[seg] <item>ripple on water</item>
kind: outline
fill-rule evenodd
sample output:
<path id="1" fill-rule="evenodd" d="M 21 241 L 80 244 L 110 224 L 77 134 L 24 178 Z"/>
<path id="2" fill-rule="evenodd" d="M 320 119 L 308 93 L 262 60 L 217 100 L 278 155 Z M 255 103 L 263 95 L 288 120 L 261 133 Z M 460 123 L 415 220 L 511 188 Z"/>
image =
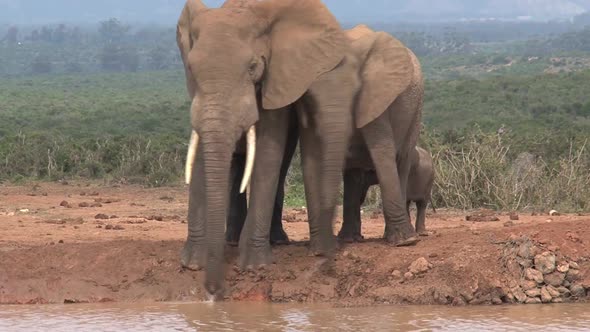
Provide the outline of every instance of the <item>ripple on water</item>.
<path id="1" fill-rule="evenodd" d="M 483 307 L 464 307 L 460 308 L 417 306 L 347 308 L 332 308 L 325 306 L 279 305 L 248 303 L 228 303 L 212 304 L 196 303 L 198 304 L 120 305 L 113 304 L 95 305 L 15 306 L 0 306 L 0 331 L 103 331 L 112 332 L 162 331 L 333 331 L 385 330 L 390 331 L 424 331 L 428 330 L 447 331 L 529 331 L 535 329 L 546 331 L 590 331 L 590 304 Z"/>

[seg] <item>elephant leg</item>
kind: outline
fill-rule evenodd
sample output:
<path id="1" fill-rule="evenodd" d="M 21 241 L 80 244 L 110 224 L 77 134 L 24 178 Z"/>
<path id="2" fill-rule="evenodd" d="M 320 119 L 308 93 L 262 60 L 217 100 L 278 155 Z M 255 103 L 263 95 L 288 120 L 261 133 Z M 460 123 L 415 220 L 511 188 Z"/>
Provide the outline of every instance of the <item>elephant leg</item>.
<path id="1" fill-rule="evenodd" d="M 244 171 L 245 163 L 245 156 L 237 154 L 235 154 L 232 162 L 230 184 L 231 182 L 230 195 L 230 203 L 227 222 L 226 233 L 226 241 L 229 246 L 238 246 L 240 235 L 242 231 L 247 213 L 247 199 L 246 194 L 240 194 L 239 190 Z"/>
<path id="2" fill-rule="evenodd" d="M 363 174 L 363 170 L 359 169 L 349 169 L 344 172 L 343 222 L 342 227 L 338 235 L 339 239 L 344 242 L 351 243 L 357 240 L 357 236 L 362 238 L 360 230 L 361 226 L 361 218 L 360 209 L 366 195 L 366 191 L 362 192 L 366 187 Z"/>
<path id="3" fill-rule="evenodd" d="M 421 200 L 416 202 L 417 213 L 416 222 L 416 232 L 421 236 L 428 236 L 428 233 L 425 226 L 425 217 L 427 205 L 427 201 L 423 200 Z"/>
<path id="4" fill-rule="evenodd" d="M 240 250 L 239 266 L 243 268 L 267 265 L 272 262 L 272 257 L 270 243 L 270 230 L 273 211 L 273 204 L 276 199 L 281 166 L 286 147 L 289 125 L 289 108 L 261 112 L 257 127 L 257 139 L 255 165 L 250 186 L 251 191 L 247 217 L 239 244 Z"/>
<path id="5" fill-rule="evenodd" d="M 319 195 L 320 197 L 320 185 L 317 176 L 320 171 L 320 151 L 317 146 L 317 141 L 318 139 L 314 132 L 313 128 L 307 128 L 301 127 L 300 130 L 301 137 L 300 138 L 301 163 L 308 216 L 308 221 L 310 237 L 316 238 L 319 232 L 318 221 L 321 209 Z"/>
<path id="6" fill-rule="evenodd" d="M 296 120 L 296 114 L 293 112 L 291 119 L 284 159 L 281 166 L 277 195 L 274 205 L 273 215 L 271 225 L 270 243 L 274 245 L 284 245 L 289 244 L 289 238 L 283 228 L 282 220 L 282 216 L 284 200 L 284 192 L 285 182 L 292 159 L 296 149 L 299 137 Z"/>
<path id="7" fill-rule="evenodd" d="M 410 210 L 411 202 L 410 200 L 406 200 L 406 210 L 408 217 L 409 222 L 411 223 L 411 217 Z"/>
<path id="8" fill-rule="evenodd" d="M 207 254 L 205 232 L 206 210 L 206 196 L 205 185 L 204 162 L 201 154 L 197 154 L 192 173 L 192 180 L 189 186 L 188 228 L 188 236 L 184 246 L 181 252 L 181 265 L 186 268 L 192 270 L 198 270 L 205 267 L 207 259 Z"/>
<path id="9" fill-rule="evenodd" d="M 419 241 L 416 233 L 409 221 L 409 217 L 405 209 L 406 205 L 405 195 L 401 191 L 401 183 L 396 161 L 397 153 L 396 146 L 393 140 L 393 131 L 386 117 L 382 116 L 361 129 L 363 136 L 368 147 L 376 170 L 381 190 L 384 214 L 386 224 L 384 237 L 389 242 L 397 246 L 402 246 L 413 245 Z"/>

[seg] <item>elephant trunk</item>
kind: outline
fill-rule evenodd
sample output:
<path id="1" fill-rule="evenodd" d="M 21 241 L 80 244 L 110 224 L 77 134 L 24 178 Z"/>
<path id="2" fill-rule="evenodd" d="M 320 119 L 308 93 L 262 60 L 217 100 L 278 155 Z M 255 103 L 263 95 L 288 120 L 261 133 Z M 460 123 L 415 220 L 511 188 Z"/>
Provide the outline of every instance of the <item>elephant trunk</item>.
<path id="1" fill-rule="evenodd" d="M 225 227 L 229 195 L 228 191 L 233 144 L 223 132 L 214 129 L 201 131 L 204 167 L 207 214 L 207 219 L 205 228 L 207 251 L 207 260 L 205 284 L 205 288 L 210 295 L 219 296 L 223 290 L 224 270 L 224 261 Z M 209 121 L 203 128 L 224 128 L 224 122 L 220 119 Z"/>

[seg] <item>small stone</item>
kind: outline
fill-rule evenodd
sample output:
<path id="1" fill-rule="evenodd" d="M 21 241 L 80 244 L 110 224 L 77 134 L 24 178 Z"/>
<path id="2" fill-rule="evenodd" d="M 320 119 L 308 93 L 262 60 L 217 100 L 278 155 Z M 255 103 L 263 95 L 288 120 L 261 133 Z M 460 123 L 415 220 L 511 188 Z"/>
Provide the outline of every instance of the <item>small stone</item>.
<path id="1" fill-rule="evenodd" d="M 541 304 L 542 302 L 540 298 L 534 297 L 536 298 L 528 298 L 525 302 L 525 304 Z"/>
<path id="2" fill-rule="evenodd" d="M 63 244 L 65 242 L 63 240 L 59 240 L 58 242 L 59 244 Z"/>
<path id="3" fill-rule="evenodd" d="M 100 219 L 104 220 L 109 219 L 109 216 L 105 214 L 97 214 L 95 217 L 95 219 Z"/>
<path id="4" fill-rule="evenodd" d="M 402 275 L 401 271 L 398 270 L 394 270 L 391 275 L 395 279 L 402 279 Z"/>
<path id="5" fill-rule="evenodd" d="M 404 278 L 407 280 L 411 280 L 414 276 L 411 272 L 407 272 L 404 274 Z"/>
<path id="6" fill-rule="evenodd" d="M 510 220 L 516 221 L 519 220 L 519 216 L 516 212 L 512 212 L 511 214 L 510 212 Z"/>
<path id="7" fill-rule="evenodd" d="M 544 276 L 544 280 L 546 284 L 556 287 L 558 287 L 562 285 L 564 281 L 565 277 L 565 274 L 558 272 L 554 272 Z"/>
<path id="8" fill-rule="evenodd" d="M 461 292 L 461 294 L 460 294 L 466 302 L 471 302 L 474 298 L 473 294 L 470 292 L 464 291 L 466 292 Z"/>
<path id="9" fill-rule="evenodd" d="M 533 265 L 533 260 L 531 259 L 526 259 L 521 257 L 517 257 L 517 261 L 522 267 L 526 269 L 532 267 Z"/>
<path id="10" fill-rule="evenodd" d="M 514 222 L 512 221 L 507 221 L 502 225 L 505 227 L 510 227 L 514 226 Z"/>
<path id="11" fill-rule="evenodd" d="M 349 251 L 344 251 L 342 254 L 343 257 L 348 257 L 350 255 Z"/>
<path id="12" fill-rule="evenodd" d="M 416 275 L 427 272 L 432 266 L 423 256 L 412 263 L 409 268 L 409 272 Z"/>
<path id="13" fill-rule="evenodd" d="M 60 204 L 61 207 L 71 208 L 71 205 L 68 203 L 70 202 L 68 202 L 64 200 L 64 202 L 63 200 Z"/>
<path id="14" fill-rule="evenodd" d="M 541 290 L 537 288 L 529 290 L 528 290 L 525 292 L 528 297 L 540 297 L 541 295 Z"/>
<path id="15" fill-rule="evenodd" d="M 568 281 L 566 280 L 561 284 L 565 287 L 570 287 L 571 285 L 572 284 Z"/>
<path id="16" fill-rule="evenodd" d="M 545 287 L 546 289 L 553 298 L 561 296 L 561 292 L 556 288 L 550 285 L 549 285 Z"/>
<path id="17" fill-rule="evenodd" d="M 566 273 L 568 272 L 570 268 L 569 264 L 565 263 L 566 264 L 562 264 L 557 267 L 557 271 L 561 272 L 562 273 Z"/>
<path id="18" fill-rule="evenodd" d="M 514 297 L 519 303 L 523 303 L 527 300 L 527 296 L 526 295 L 519 287 L 516 287 L 511 290 L 511 291 L 514 296 Z"/>
<path id="19" fill-rule="evenodd" d="M 531 268 L 528 268 L 525 273 L 525 275 L 526 279 L 534 281 L 538 284 L 539 284 L 543 283 L 544 279 L 543 280 L 543 275 L 541 272 Z"/>
<path id="20" fill-rule="evenodd" d="M 465 306 L 467 304 L 465 300 L 460 296 L 453 298 L 451 305 L 454 306 Z"/>
<path id="21" fill-rule="evenodd" d="M 553 298 L 552 301 L 552 303 L 563 303 L 563 299 L 561 298 Z"/>
<path id="22" fill-rule="evenodd" d="M 90 204 L 86 202 L 82 202 L 78 204 L 78 207 L 85 208 L 90 206 Z"/>
<path id="23" fill-rule="evenodd" d="M 537 288 L 537 284 L 535 281 L 529 280 L 525 280 L 521 282 L 522 289 L 525 291 L 526 291 Z"/>
<path id="24" fill-rule="evenodd" d="M 541 290 L 541 301 L 544 303 L 550 303 L 552 299 L 552 297 L 550 293 L 549 292 L 546 287 L 543 287 Z"/>
<path id="25" fill-rule="evenodd" d="M 565 294 L 570 292 L 568 288 L 561 286 L 562 287 L 558 287 L 557 290 L 558 290 L 560 294 Z"/>
<path id="26" fill-rule="evenodd" d="M 571 294 L 573 297 L 580 298 L 584 298 L 586 295 L 586 291 L 584 287 L 582 285 L 578 284 L 573 284 L 571 287 Z"/>
<path id="27" fill-rule="evenodd" d="M 108 218 L 113 219 L 115 219 L 120 218 L 116 215 L 112 215 Z"/>
<path id="28" fill-rule="evenodd" d="M 97 208 L 95 207 L 100 207 L 104 206 L 100 203 L 95 202 L 91 204 L 90 207 Z"/>
<path id="29" fill-rule="evenodd" d="M 573 269 L 571 270 L 569 270 L 567 274 L 565 279 L 571 283 L 572 283 L 580 279 L 580 274 L 579 270 Z"/>
<path id="30" fill-rule="evenodd" d="M 492 303 L 492 304 L 497 305 L 499 305 L 503 304 L 503 301 L 499 298 L 495 297 L 491 299 Z"/>
<path id="31" fill-rule="evenodd" d="M 548 274 L 553 272 L 554 270 L 555 272 L 556 264 L 556 260 L 555 255 L 549 252 L 545 252 L 536 256 L 535 256 L 534 260 L 535 268 L 544 274 Z"/>
<path id="32" fill-rule="evenodd" d="M 511 304 L 515 303 L 516 300 L 514 295 L 511 293 L 507 293 L 509 294 L 506 294 L 505 298 L 505 302 Z"/>
<path id="33" fill-rule="evenodd" d="M 560 213 L 559 212 L 555 210 L 551 210 L 549 213 L 550 216 L 560 216 Z"/>
<path id="34" fill-rule="evenodd" d="M 571 269 L 575 269 L 578 270 L 579 268 L 579 267 L 578 263 L 574 262 L 570 262 L 569 265 Z"/>

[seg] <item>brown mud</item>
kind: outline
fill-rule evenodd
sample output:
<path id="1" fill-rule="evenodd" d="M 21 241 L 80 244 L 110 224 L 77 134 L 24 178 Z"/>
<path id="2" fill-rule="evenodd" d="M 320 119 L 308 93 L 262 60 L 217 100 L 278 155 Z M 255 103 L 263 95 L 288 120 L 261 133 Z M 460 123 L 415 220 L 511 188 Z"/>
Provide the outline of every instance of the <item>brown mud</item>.
<path id="1" fill-rule="evenodd" d="M 306 247 L 308 236 L 305 210 L 292 209 L 285 212 L 285 228 L 294 244 L 272 249 L 277 263 L 260 272 L 241 272 L 234 268 L 235 249 L 228 250 L 227 299 L 233 301 L 248 300 L 282 302 L 330 303 L 341 306 L 388 304 L 488 304 L 587 301 L 590 291 L 590 216 L 576 215 L 520 214 L 500 213 L 488 218 L 489 212 L 468 213 L 447 211 L 429 212 L 426 223 L 431 235 L 412 247 L 394 249 L 380 240 L 384 228 L 382 215 L 366 213 L 363 218 L 364 243 L 342 245 L 334 259 L 329 261 L 309 256 Z M 202 284 L 203 273 L 181 269 L 179 255 L 186 234 L 187 193 L 185 188 L 167 188 L 147 189 L 135 186 L 105 186 L 83 183 L 64 184 L 42 183 L 34 185 L 0 187 L 0 304 L 166 301 L 196 301 L 204 299 Z"/>

